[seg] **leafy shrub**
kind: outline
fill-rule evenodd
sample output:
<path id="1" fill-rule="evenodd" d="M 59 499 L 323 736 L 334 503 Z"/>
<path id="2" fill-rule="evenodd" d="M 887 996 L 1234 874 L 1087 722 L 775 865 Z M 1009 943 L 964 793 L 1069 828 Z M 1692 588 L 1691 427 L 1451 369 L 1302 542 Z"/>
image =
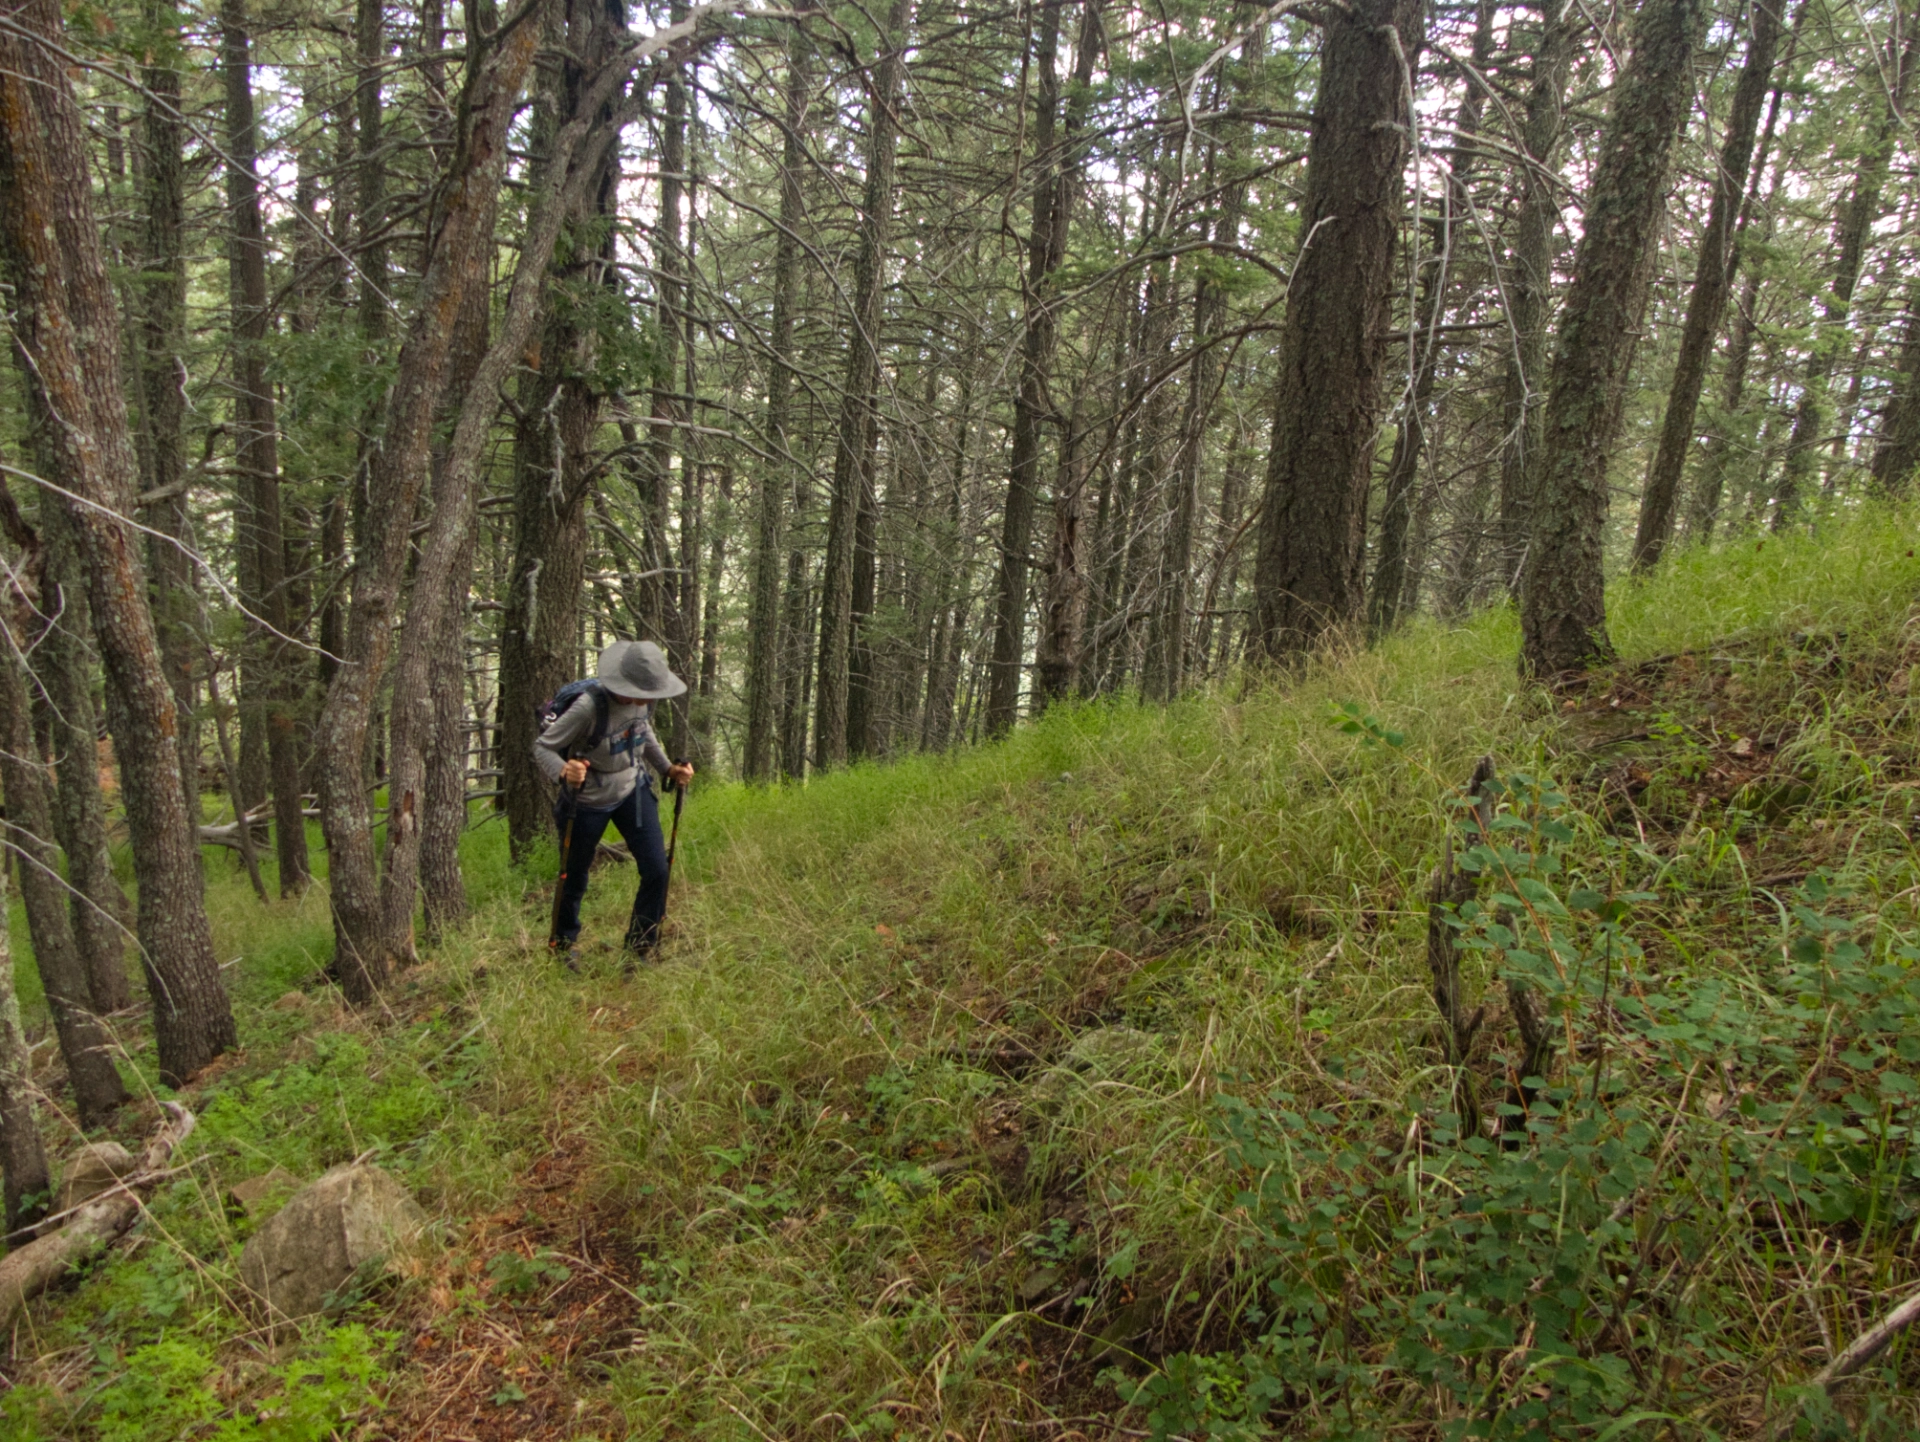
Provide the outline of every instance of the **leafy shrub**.
<path id="1" fill-rule="evenodd" d="M 1773 1229 L 1789 1214 L 1809 1225 L 1847 1225 L 1861 1247 L 1909 1226 L 1920 1211 L 1920 1165 L 1911 1146 L 1920 1088 L 1902 1067 L 1920 1058 L 1920 949 L 1893 935 L 1860 940 L 1842 888 L 1816 872 L 1797 891 L 1785 944 L 1736 969 L 1650 975 L 1632 933 L 1651 894 L 1617 884 L 1632 847 L 1594 832 L 1547 783 L 1519 774 L 1496 786 L 1504 802 L 1488 833 L 1460 859 L 1488 888 L 1449 917 L 1462 947 L 1486 957 L 1496 978 L 1537 996 L 1554 1034 L 1579 1052 L 1554 1078 L 1517 1076 L 1509 1058 L 1496 1138 L 1473 1115 L 1427 1112 L 1398 1149 L 1287 1093 L 1220 1098 L 1216 1123 L 1254 1239 L 1250 1250 L 1265 1287 L 1241 1320 L 1255 1340 L 1238 1353 L 1178 1357 L 1142 1381 L 1115 1374 L 1123 1398 L 1145 1409 L 1156 1436 L 1260 1437 L 1274 1414 L 1312 1413 L 1316 1436 L 1372 1436 L 1437 1403 L 1443 1437 L 1526 1441 L 1618 1430 L 1704 1403 L 1713 1367 L 1743 1362 L 1743 1342 L 1704 1269 L 1736 1230 Z M 1726 1087 L 1710 1105 L 1696 1095 L 1702 1076 Z"/>

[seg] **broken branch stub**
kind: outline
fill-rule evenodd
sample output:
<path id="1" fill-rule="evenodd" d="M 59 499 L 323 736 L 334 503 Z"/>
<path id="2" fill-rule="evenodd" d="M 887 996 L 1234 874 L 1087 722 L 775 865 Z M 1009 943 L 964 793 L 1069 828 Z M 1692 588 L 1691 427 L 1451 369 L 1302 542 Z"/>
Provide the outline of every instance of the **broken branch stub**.
<path id="1" fill-rule="evenodd" d="M 1452 834 L 1444 839 L 1442 857 L 1429 882 L 1427 959 L 1432 978 L 1434 999 L 1441 1019 L 1440 1038 L 1447 1065 L 1459 1069 L 1455 1102 L 1464 1136 L 1477 1131 L 1478 1107 L 1471 1076 L 1463 1068 L 1485 1014 L 1484 1005 L 1467 1014 L 1462 988 L 1454 921 L 1460 906 L 1477 894 L 1478 880 L 1472 874 L 1460 871 L 1455 864 Z M 1464 794 L 1470 799 L 1479 839 L 1489 833 L 1493 803 L 1488 784 L 1493 778 L 1493 758 L 1484 755 L 1475 767 Z"/>

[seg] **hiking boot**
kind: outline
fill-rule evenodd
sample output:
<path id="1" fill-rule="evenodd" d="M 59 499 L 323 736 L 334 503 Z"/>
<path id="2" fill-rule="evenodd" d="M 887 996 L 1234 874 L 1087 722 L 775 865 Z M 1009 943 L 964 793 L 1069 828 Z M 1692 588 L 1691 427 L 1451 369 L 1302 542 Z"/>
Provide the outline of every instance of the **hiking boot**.
<path id="1" fill-rule="evenodd" d="M 579 966 L 576 947 L 571 943 L 562 944 L 552 943 L 549 950 L 559 962 L 570 972 L 578 974 Z"/>

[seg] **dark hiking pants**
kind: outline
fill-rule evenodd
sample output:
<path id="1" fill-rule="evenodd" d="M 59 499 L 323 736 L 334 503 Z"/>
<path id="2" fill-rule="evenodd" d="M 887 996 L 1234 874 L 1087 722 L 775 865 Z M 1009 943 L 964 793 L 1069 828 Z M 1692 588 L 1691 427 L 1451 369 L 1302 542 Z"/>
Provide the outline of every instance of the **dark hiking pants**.
<path id="1" fill-rule="evenodd" d="M 570 848 L 565 860 L 565 881 L 556 934 L 561 946 L 572 946 L 580 932 L 580 908 L 597 848 L 609 822 L 617 829 L 636 862 L 639 880 L 625 941 L 626 949 L 644 955 L 656 944 L 667 897 L 668 867 L 656 796 L 650 787 L 637 784 L 632 793 L 612 810 L 578 810 L 574 814 Z M 555 815 L 563 837 L 566 829 L 564 802 Z"/>

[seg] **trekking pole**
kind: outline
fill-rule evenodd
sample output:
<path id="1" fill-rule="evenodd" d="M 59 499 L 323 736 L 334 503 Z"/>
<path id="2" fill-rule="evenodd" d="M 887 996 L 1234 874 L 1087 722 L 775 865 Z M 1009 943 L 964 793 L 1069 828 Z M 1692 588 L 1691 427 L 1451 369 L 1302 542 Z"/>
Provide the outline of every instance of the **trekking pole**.
<path id="1" fill-rule="evenodd" d="M 562 786 L 565 803 L 565 817 L 561 832 L 558 878 L 556 882 L 550 926 L 549 949 L 558 949 L 560 921 L 568 875 L 571 835 L 577 810 L 578 789 L 563 782 Z"/>
<path id="2" fill-rule="evenodd" d="M 667 863 L 669 882 L 677 843 L 677 834 L 686 793 L 686 788 L 683 784 L 669 782 L 675 794 L 672 825 L 667 853 Z M 675 765 L 685 764 L 685 758 L 674 761 Z"/>

